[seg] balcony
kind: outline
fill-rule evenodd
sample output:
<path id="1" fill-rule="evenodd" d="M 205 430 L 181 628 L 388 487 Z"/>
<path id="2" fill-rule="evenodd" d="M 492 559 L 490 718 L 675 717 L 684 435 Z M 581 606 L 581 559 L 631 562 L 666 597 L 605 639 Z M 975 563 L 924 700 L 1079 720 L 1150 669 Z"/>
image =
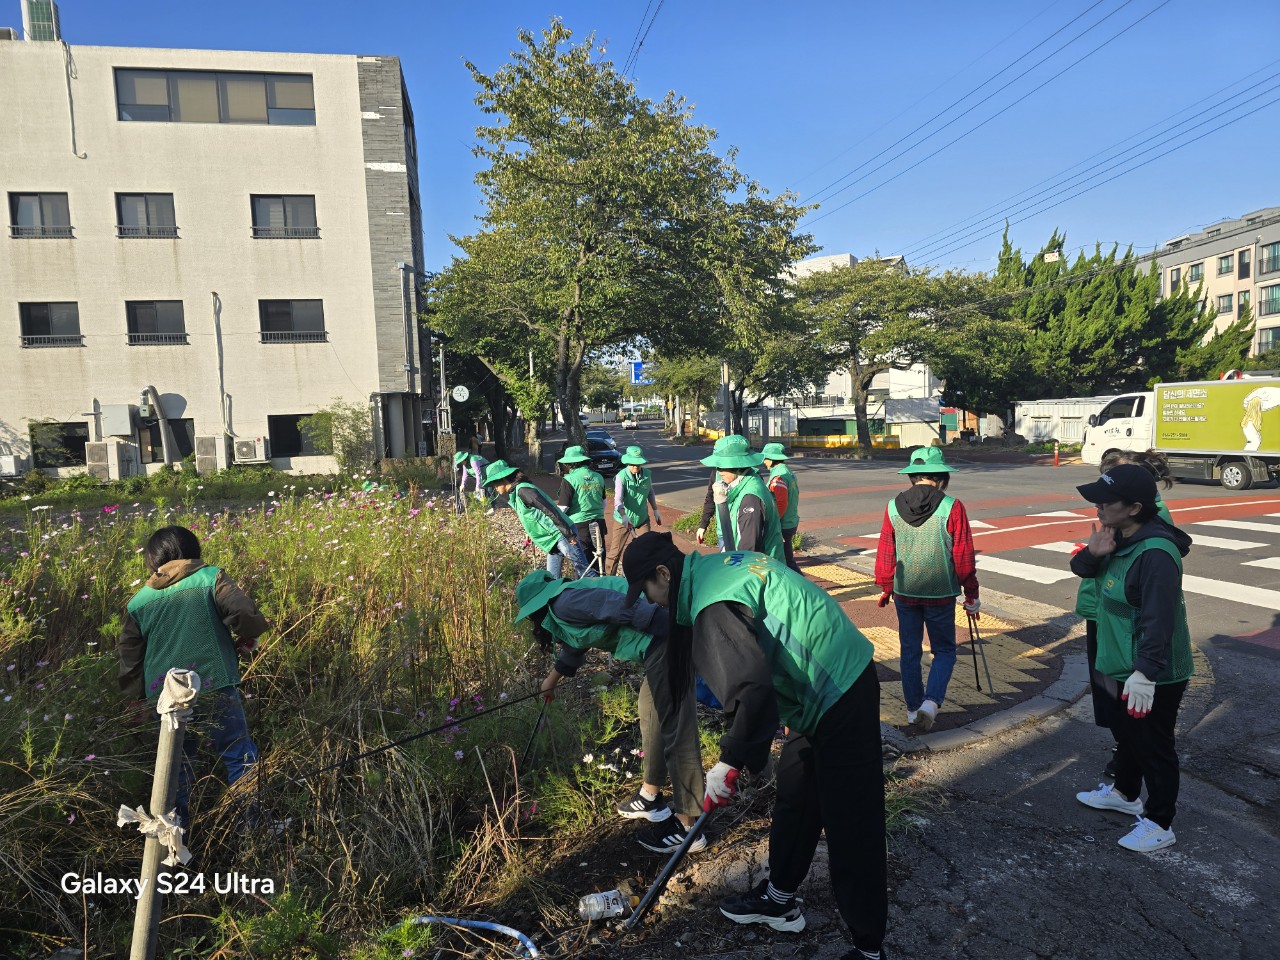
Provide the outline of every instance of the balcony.
<path id="1" fill-rule="evenodd" d="M 327 331 L 319 330 L 271 331 L 263 330 L 261 334 L 261 343 L 306 343 L 327 342 Z"/>
<path id="2" fill-rule="evenodd" d="M 44 335 L 25 335 L 21 336 L 21 346 L 25 348 L 39 348 L 78 347 L 83 346 L 83 335 L 78 334 Z"/>
<path id="3" fill-rule="evenodd" d="M 187 332 L 147 333 L 136 333 L 130 332 L 128 336 L 128 345 L 133 346 L 162 345 L 185 345 L 189 343 L 189 338 Z"/>
<path id="4" fill-rule="evenodd" d="M 311 239 L 316 239 L 320 237 L 320 231 L 318 227 L 283 227 L 261 226 L 254 225 L 252 229 L 252 237 L 258 239 L 288 239 L 292 238 Z"/>
<path id="5" fill-rule="evenodd" d="M 1264 256 L 1259 262 L 1259 276 L 1266 275 L 1273 273 L 1280 272 L 1280 256 L 1274 256 L 1268 257 Z"/>
<path id="6" fill-rule="evenodd" d="M 1262 317 L 1280 314 L 1280 298 L 1265 298 L 1258 301 L 1258 315 Z"/>
<path id="7" fill-rule="evenodd" d="M 24 239 L 33 238 L 62 238 L 66 239 L 73 238 L 73 229 L 70 225 L 58 226 L 27 226 L 11 225 L 11 237 Z"/>
<path id="8" fill-rule="evenodd" d="M 174 226 L 133 226 L 117 225 L 117 236 L 122 239 L 135 238 L 161 238 L 174 239 L 178 238 L 178 228 Z"/>

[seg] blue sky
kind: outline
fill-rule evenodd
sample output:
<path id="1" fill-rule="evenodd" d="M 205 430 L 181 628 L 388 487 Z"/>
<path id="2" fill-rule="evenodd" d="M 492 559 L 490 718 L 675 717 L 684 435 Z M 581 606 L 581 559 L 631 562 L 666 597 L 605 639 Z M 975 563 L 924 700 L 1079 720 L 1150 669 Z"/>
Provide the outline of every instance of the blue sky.
<path id="1" fill-rule="evenodd" d="M 696 120 L 719 131 L 718 149 L 739 148 L 738 167 L 774 193 L 790 188 L 806 200 L 846 174 L 852 184 L 804 222 L 825 253 L 906 253 L 910 262 L 983 270 L 994 265 L 1000 224 L 929 247 L 921 242 L 991 207 L 996 218 L 1011 206 L 1005 200 L 1124 140 L 1140 149 L 1167 138 L 1174 123 L 1235 94 L 1228 104 L 1186 122 L 1206 124 L 1132 161 L 1137 163 L 1201 133 L 1209 136 L 1042 213 L 1034 206 L 1012 212 L 1014 242 L 1037 249 L 1056 226 L 1067 232 L 1068 246 L 1117 241 L 1143 249 L 1218 220 L 1280 203 L 1280 187 L 1272 173 L 1280 143 L 1280 63 L 1273 40 L 1280 35 L 1280 3 L 1207 4 L 1193 0 L 979 0 L 877 4 L 832 0 L 787 4 L 751 0 L 491 0 L 487 2 L 357 3 L 222 0 L 219 4 L 97 0 L 60 0 L 64 37 L 73 44 L 244 49 L 399 55 L 403 62 L 417 122 L 428 268 L 445 266 L 455 251 L 448 235 L 474 232 L 481 207 L 470 146 L 480 119 L 465 59 L 489 73 L 506 61 L 521 27 L 537 30 L 557 15 L 581 38 L 593 33 L 619 66 L 626 60 L 646 12 L 655 16 L 632 73 L 642 95 L 657 99 L 672 89 L 696 105 Z M 1001 70 L 1001 75 L 915 134 L 906 135 Z M 899 153 L 969 107 L 973 111 L 898 158 Z M 18 0 L 5 0 L 0 23 L 20 23 Z M 953 145 L 947 143 L 1008 106 L 1004 112 Z M 1055 79 L 1054 75 L 1109 39 L 1106 45 Z M 1212 133 L 1220 122 L 1259 109 L 1239 122 Z"/>

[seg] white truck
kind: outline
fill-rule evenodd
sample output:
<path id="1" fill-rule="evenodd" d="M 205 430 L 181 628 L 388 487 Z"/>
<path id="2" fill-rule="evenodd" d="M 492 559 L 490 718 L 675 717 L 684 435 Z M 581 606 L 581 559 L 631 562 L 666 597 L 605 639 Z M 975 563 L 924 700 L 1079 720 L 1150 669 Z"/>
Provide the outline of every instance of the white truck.
<path id="1" fill-rule="evenodd" d="M 1242 490 L 1270 479 L 1280 481 L 1280 377 L 1266 376 L 1199 382 L 1158 384 L 1153 391 L 1131 393 L 1113 397 L 1099 413 L 1089 417 L 1081 452 L 1083 462 L 1097 465 L 1110 451 L 1154 449 L 1167 455 L 1172 478 L 1217 479 L 1225 489 Z"/>

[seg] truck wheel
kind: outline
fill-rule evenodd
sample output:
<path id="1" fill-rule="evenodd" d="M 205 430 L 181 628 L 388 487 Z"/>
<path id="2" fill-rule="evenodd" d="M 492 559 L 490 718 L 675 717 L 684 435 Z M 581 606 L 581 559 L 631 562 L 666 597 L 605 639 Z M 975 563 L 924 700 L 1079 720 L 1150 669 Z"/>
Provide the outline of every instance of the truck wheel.
<path id="1" fill-rule="evenodd" d="M 1223 464 L 1220 470 L 1220 483 L 1226 489 L 1243 491 L 1249 489 L 1253 483 L 1252 472 L 1244 461 L 1231 461 Z"/>

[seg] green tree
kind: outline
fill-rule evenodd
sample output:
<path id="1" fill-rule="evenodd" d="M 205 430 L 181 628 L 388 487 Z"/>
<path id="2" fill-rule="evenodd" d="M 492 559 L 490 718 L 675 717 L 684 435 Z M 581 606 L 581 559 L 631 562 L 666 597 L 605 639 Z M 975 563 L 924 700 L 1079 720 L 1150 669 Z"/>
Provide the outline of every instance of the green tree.
<path id="1" fill-rule="evenodd" d="M 329 406 L 299 420 L 299 431 L 319 453 L 333 456 L 339 467 L 344 473 L 368 469 L 375 463 L 376 451 L 372 414 L 368 406 L 335 398 Z"/>
<path id="2" fill-rule="evenodd" d="M 671 357 L 658 356 L 649 369 L 649 377 L 653 382 L 651 389 L 661 394 L 677 399 L 685 411 L 696 420 L 700 409 L 713 404 L 721 385 L 721 363 L 716 357 L 682 351 Z M 682 429 L 682 424 L 676 423 L 677 430 Z"/>
<path id="3" fill-rule="evenodd" d="M 581 396 L 589 408 L 616 408 L 623 399 L 627 384 L 627 376 L 616 367 L 610 366 L 602 360 L 591 360 L 584 365 L 581 378 Z"/>
<path id="4" fill-rule="evenodd" d="M 1206 340 L 1183 349 L 1177 356 L 1177 380 L 1204 380 L 1215 379 L 1227 371 L 1244 368 L 1253 342 L 1255 324 L 1251 304 L 1243 309 L 1238 318 L 1223 329 L 1215 333 Z"/>

